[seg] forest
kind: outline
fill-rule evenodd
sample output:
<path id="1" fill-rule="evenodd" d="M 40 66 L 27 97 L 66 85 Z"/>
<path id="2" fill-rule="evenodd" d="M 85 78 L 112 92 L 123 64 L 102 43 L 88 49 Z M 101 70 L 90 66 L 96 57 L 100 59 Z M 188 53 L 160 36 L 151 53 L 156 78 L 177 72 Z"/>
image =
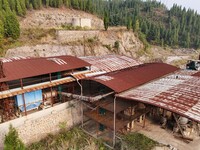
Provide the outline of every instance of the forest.
<path id="1" fill-rule="evenodd" d="M 64 7 L 76 9 L 88 12 L 96 15 L 100 17 L 104 20 L 104 26 L 107 31 L 109 26 L 126 26 L 128 30 L 133 30 L 140 38 L 144 44 L 151 44 L 163 46 L 168 46 L 176 48 L 179 47 L 189 48 L 193 48 L 197 49 L 200 48 L 200 15 L 193 10 L 184 8 L 175 4 L 169 11 L 166 6 L 161 3 L 154 0 L 149 0 L 145 1 L 139 0 L 0 0 L 0 42 L 4 39 L 10 38 L 15 39 L 19 38 L 20 34 L 20 30 L 19 23 L 17 17 L 26 17 L 26 11 L 29 10 L 45 8 L 52 7 L 57 8 Z"/>

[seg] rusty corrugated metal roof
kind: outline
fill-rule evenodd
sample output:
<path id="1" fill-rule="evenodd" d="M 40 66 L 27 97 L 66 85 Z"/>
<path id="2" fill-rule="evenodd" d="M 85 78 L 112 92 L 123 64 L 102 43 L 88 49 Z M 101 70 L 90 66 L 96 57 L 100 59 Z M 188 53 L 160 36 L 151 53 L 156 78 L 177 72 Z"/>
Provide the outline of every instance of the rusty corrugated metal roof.
<path id="1" fill-rule="evenodd" d="M 139 61 L 135 60 L 132 58 L 126 56 L 116 55 L 106 55 L 104 56 L 92 56 L 80 57 L 80 59 L 81 59 L 91 64 L 92 64 L 91 69 L 94 72 L 102 72 L 106 73 L 123 69 L 135 66 L 141 64 Z"/>
<path id="2" fill-rule="evenodd" d="M 143 84 L 156 79 L 173 72 L 179 70 L 178 68 L 167 64 L 161 63 L 148 63 L 146 64 L 145 64 L 137 66 L 123 70 L 118 71 L 109 73 L 103 75 L 87 78 L 85 79 L 88 80 L 92 80 L 100 83 L 110 88 L 116 92 L 117 93 L 119 93 L 134 87 L 136 87 Z"/>
<path id="3" fill-rule="evenodd" d="M 200 77 L 200 71 L 195 73 L 191 76 L 193 76 Z"/>
<path id="4" fill-rule="evenodd" d="M 78 79 L 82 79 L 85 78 L 85 74 L 89 73 L 87 72 L 81 72 L 79 73 L 71 74 L 73 77 L 67 77 L 63 78 L 50 81 L 36 84 L 31 85 L 27 86 L 24 86 L 23 89 L 21 87 L 14 89 L 12 89 L 4 91 L 0 91 L 0 99 L 5 98 L 6 98 L 18 95 L 24 93 L 46 88 L 52 87 L 63 84 L 68 83 L 75 81 L 77 81 L 73 78 L 74 77 Z"/>
<path id="5" fill-rule="evenodd" d="M 189 75 L 182 75 L 178 74 L 174 74 L 160 79 L 131 90 L 125 92 L 117 95 L 117 97 L 141 102 L 153 105 L 170 111 L 186 117 L 196 121 L 200 123 L 200 98 L 199 100 L 200 94 L 200 81 L 198 77 L 193 77 Z"/>
<path id="6" fill-rule="evenodd" d="M 5 58 L 0 60 L 3 62 L 3 67 L 4 73 L 6 77 L 0 79 L 0 82 L 3 82 L 13 80 L 30 77 L 46 74 L 50 73 L 59 72 L 67 70 L 71 70 L 88 66 L 92 66 L 90 64 L 76 57 L 70 56 L 57 56 L 53 57 L 49 57 L 45 58 L 46 57 L 36 58 L 23 58 L 19 57 L 11 58 Z"/>

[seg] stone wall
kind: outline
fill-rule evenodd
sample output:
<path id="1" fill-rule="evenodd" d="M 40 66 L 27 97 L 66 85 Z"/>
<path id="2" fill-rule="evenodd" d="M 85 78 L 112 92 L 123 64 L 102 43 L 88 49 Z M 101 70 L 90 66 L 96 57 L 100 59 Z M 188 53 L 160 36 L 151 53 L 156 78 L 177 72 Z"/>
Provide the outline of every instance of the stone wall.
<path id="1" fill-rule="evenodd" d="M 48 134 L 51 133 L 55 133 L 59 131 L 60 127 L 59 127 L 61 123 L 66 123 L 66 127 L 69 128 L 80 123 L 81 121 L 81 111 L 80 106 L 81 104 L 74 100 L 69 102 L 68 102 L 43 110 L 39 111 L 23 117 L 7 122 L 0 124 L 0 150 L 2 146 L 3 148 L 3 140 L 9 129 L 9 125 L 12 124 L 14 128 L 16 128 L 19 134 L 19 136 L 26 145 L 31 143 L 34 142 L 38 141 L 43 138 Z"/>
<path id="2" fill-rule="evenodd" d="M 98 37 L 99 33 L 99 31 L 74 31 L 62 30 L 58 30 L 57 33 L 57 39 L 60 43 L 64 43 L 76 41 L 84 41 L 84 39 L 86 40 L 90 38 Z"/>

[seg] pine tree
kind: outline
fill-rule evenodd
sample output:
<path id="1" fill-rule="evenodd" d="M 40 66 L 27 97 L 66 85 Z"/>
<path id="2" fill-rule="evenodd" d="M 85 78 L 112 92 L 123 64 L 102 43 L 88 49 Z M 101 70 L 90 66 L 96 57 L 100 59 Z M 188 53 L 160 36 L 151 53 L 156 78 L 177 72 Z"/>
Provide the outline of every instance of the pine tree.
<path id="1" fill-rule="evenodd" d="M 59 8 L 63 6 L 63 0 L 58 0 L 57 3 L 58 1 L 57 7 Z"/>
<path id="2" fill-rule="evenodd" d="M 189 48 L 190 46 L 190 33 L 188 31 L 186 41 L 186 47 Z"/>
<path id="3" fill-rule="evenodd" d="M 133 27 L 134 32 L 138 32 L 140 28 L 139 20 L 137 18 Z"/>
<path id="4" fill-rule="evenodd" d="M 18 131 L 17 133 L 16 129 L 11 126 L 10 125 L 9 130 L 8 134 L 5 136 L 4 145 L 4 150 L 25 150 L 25 147 L 21 140 L 20 140 L 18 136 Z"/>
<path id="5" fill-rule="evenodd" d="M 3 4 L 3 8 L 7 14 L 8 13 L 11 12 L 10 6 L 9 5 L 8 0 L 2 0 Z"/>
<path id="6" fill-rule="evenodd" d="M 30 4 L 29 0 L 25 0 L 25 4 L 27 9 L 30 9 Z"/>
<path id="7" fill-rule="evenodd" d="M 23 12 L 21 7 L 20 2 L 19 0 L 15 0 L 16 4 L 16 9 L 17 15 L 22 16 L 23 16 Z"/>
<path id="8" fill-rule="evenodd" d="M 129 31 L 132 27 L 132 21 L 130 17 L 128 17 L 127 22 L 127 28 Z"/>
<path id="9" fill-rule="evenodd" d="M 3 0 L 0 0 L 0 11 L 4 10 L 3 9 Z"/>
<path id="10" fill-rule="evenodd" d="M 104 15 L 104 27 L 106 31 L 107 31 L 109 24 L 109 17 L 107 12 L 105 12 Z"/>
<path id="11" fill-rule="evenodd" d="M 5 27 L 5 34 L 7 37 L 11 37 L 11 38 L 15 39 L 19 38 L 20 34 L 20 28 L 19 23 L 15 14 L 11 12 L 10 13 L 6 13 L 5 20 L 4 29 Z"/>
<path id="12" fill-rule="evenodd" d="M 0 20 L 0 44 L 1 42 L 4 37 L 4 24 L 2 20 Z"/>
<path id="13" fill-rule="evenodd" d="M 37 0 L 32 0 L 32 5 L 34 9 L 38 9 L 39 8 Z"/>
<path id="14" fill-rule="evenodd" d="M 25 17 L 26 13 L 26 4 L 25 0 L 20 0 L 20 5 L 22 9 L 23 14 Z"/>
<path id="15" fill-rule="evenodd" d="M 49 7 L 50 1 L 49 0 L 45 0 L 45 6 L 48 7 Z"/>
<path id="16" fill-rule="evenodd" d="M 37 0 L 38 8 L 39 10 L 42 6 L 42 0 Z"/>
<path id="17" fill-rule="evenodd" d="M 8 0 L 9 4 L 11 10 L 14 11 L 16 10 L 16 4 L 15 0 Z"/>

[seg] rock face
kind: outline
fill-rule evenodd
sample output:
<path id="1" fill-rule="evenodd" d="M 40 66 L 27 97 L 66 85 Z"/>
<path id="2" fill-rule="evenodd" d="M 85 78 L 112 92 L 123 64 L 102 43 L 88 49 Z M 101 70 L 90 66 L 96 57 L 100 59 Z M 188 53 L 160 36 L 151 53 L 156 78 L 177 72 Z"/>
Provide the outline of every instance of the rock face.
<path id="1" fill-rule="evenodd" d="M 142 49 L 143 45 L 134 34 L 133 32 L 126 31 L 125 29 L 121 30 L 117 30 L 111 29 L 108 31 L 73 31 L 61 30 L 57 32 L 56 40 L 56 44 L 42 44 L 30 46 L 24 46 L 12 49 L 9 49 L 6 54 L 6 57 L 21 56 L 42 57 L 62 55 L 87 56 L 88 55 L 97 55 L 114 54 L 112 53 L 123 55 L 134 57 L 136 57 L 136 52 Z"/>
<path id="2" fill-rule="evenodd" d="M 81 18 L 84 19 L 91 19 L 91 25 L 92 29 L 103 29 L 103 21 L 99 18 L 91 14 L 81 11 L 70 9 L 64 8 L 60 9 L 62 8 L 55 9 L 57 8 L 50 8 L 46 9 L 44 8 L 40 10 L 33 10 L 28 12 L 25 18 L 21 19 L 20 23 L 20 27 L 23 28 L 60 28 L 62 24 L 63 25 L 68 25 L 73 23 L 73 19 Z"/>

